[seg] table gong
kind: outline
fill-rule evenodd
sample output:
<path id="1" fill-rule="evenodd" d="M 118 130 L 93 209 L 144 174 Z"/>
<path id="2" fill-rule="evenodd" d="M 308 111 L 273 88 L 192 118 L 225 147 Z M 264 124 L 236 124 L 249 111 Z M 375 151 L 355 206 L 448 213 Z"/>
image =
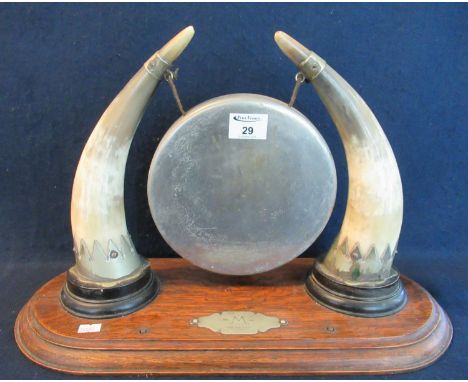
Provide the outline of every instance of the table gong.
<path id="1" fill-rule="evenodd" d="M 71 222 L 76 263 L 65 273 L 53 278 L 37 291 L 19 313 L 14 329 L 16 341 L 24 355 L 41 366 L 72 374 L 231 375 L 387 374 L 416 370 L 434 363 L 447 349 L 452 339 L 452 326 L 445 312 L 422 286 L 403 276 L 393 267 L 403 216 L 403 194 L 399 170 L 393 151 L 377 119 L 358 93 L 323 59 L 283 32 L 274 34 L 279 48 L 299 69 L 290 103 L 255 94 L 231 94 L 218 97 L 185 111 L 174 84 L 178 73 L 171 66 L 193 38 L 194 27 L 187 27 L 155 53 L 130 80 L 102 115 L 86 144 L 76 171 L 71 200 Z M 148 175 L 148 203 L 157 230 L 181 259 L 146 259 L 139 255 L 127 230 L 123 197 L 125 168 L 130 145 L 148 102 L 161 80 L 168 81 L 182 115 L 168 130 L 156 149 Z M 302 83 L 311 83 L 326 107 L 338 131 L 345 150 L 349 179 L 347 207 L 341 228 L 328 252 L 317 259 L 297 258 L 317 239 L 329 220 L 335 201 L 337 185 L 335 165 L 329 147 L 315 126 L 293 106 Z"/>

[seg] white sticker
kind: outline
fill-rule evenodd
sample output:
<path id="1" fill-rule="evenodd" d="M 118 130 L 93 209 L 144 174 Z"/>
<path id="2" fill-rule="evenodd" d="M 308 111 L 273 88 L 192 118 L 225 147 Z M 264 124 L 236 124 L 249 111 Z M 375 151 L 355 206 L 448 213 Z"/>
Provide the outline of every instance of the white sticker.
<path id="1" fill-rule="evenodd" d="M 97 323 L 99 324 L 83 324 L 79 325 L 78 332 L 79 333 L 87 333 L 100 332 L 102 323 Z"/>
<path id="2" fill-rule="evenodd" d="M 255 139 L 266 140 L 267 136 L 268 114 L 252 114 L 230 113 L 229 118 L 229 139 Z"/>

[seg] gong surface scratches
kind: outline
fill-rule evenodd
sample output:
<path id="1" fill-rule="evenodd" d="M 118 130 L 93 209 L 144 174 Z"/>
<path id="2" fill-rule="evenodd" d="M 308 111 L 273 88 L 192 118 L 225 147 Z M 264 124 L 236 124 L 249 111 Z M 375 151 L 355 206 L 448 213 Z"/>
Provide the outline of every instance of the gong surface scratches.
<path id="1" fill-rule="evenodd" d="M 204 269 L 223 274 L 244 275 L 259 273 L 278 267 L 298 256 L 312 244 L 324 228 L 330 216 L 336 196 L 336 173 L 333 159 L 325 142 L 311 122 L 295 109 L 278 100 L 254 94 L 233 94 L 209 100 L 194 108 L 174 123 L 158 146 L 151 165 L 148 182 L 148 197 L 152 216 L 162 236 L 178 254 Z"/>

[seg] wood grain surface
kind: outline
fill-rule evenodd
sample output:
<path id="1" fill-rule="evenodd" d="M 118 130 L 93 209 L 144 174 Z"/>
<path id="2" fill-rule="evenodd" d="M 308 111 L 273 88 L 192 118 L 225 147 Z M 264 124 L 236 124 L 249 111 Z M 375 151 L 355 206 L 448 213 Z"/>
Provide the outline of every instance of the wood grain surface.
<path id="1" fill-rule="evenodd" d="M 243 277 L 229 277 L 215 274 L 199 269 L 180 259 L 151 259 L 151 264 L 161 280 L 161 292 L 155 300 L 142 310 L 120 318 L 93 320 L 76 317 L 65 311 L 60 304 L 59 296 L 66 274 L 59 275 L 41 287 L 19 313 L 15 326 L 15 338 L 20 349 L 31 360 L 47 368 L 74 374 L 241 375 L 377 374 L 405 372 L 422 368 L 436 361 L 449 346 L 453 334 L 449 318 L 432 297 L 418 284 L 406 278 L 402 278 L 408 293 L 408 305 L 396 315 L 380 318 L 362 318 L 349 316 L 329 310 L 315 302 L 305 291 L 304 281 L 314 259 L 298 259 L 278 269 L 260 275 Z M 253 335 L 225 335 L 191 324 L 192 319 L 218 312 L 238 310 L 256 312 L 286 320 L 288 325 Z M 77 333 L 80 324 L 102 323 L 101 331 L 97 333 Z"/>

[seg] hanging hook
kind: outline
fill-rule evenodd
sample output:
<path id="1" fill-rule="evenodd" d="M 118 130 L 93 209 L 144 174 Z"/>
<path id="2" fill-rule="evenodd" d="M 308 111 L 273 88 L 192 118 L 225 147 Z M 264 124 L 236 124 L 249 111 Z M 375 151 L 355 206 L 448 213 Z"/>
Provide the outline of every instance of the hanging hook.
<path id="1" fill-rule="evenodd" d="M 298 72 L 295 76 L 295 83 L 291 96 L 291 98 L 288 104 L 289 107 L 293 107 L 294 104 L 296 100 L 300 86 L 306 81 L 306 77 L 305 76 L 302 72 Z"/>
<path id="2" fill-rule="evenodd" d="M 185 115 L 186 113 L 183 106 L 180 98 L 175 84 L 175 80 L 177 80 L 178 68 L 173 71 L 169 69 L 167 69 L 164 75 L 165 80 L 167 81 L 170 87 L 177 105 L 182 115 Z"/>

